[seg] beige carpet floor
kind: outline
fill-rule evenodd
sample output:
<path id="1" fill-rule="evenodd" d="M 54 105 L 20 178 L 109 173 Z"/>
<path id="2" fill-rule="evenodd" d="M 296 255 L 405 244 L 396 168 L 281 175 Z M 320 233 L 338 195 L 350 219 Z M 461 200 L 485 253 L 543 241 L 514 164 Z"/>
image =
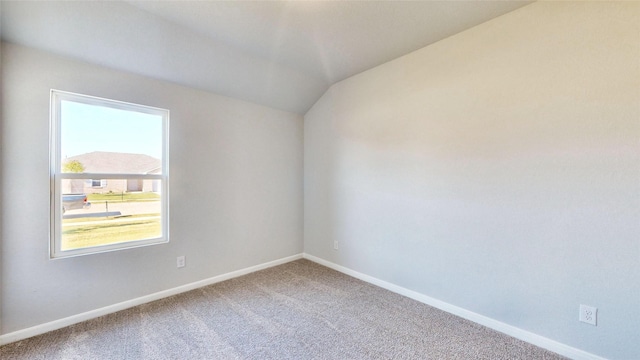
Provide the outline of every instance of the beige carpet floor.
<path id="1" fill-rule="evenodd" d="M 418 302 L 374 286 L 306 260 L 300 260 L 282 265 L 98 318 L 25 340 L 0 347 L 0 358 L 4 360 L 15 359 L 563 359 L 558 355 Z"/>

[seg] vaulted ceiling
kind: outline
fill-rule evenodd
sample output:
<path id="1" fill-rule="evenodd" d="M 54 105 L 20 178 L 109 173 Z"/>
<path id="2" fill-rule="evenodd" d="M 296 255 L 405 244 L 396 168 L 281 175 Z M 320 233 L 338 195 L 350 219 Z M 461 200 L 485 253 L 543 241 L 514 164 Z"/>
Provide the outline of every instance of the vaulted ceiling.
<path id="1" fill-rule="evenodd" d="M 1 35 L 3 40 L 45 50 L 77 59 L 180 84 L 284 110 L 304 114 L 332 84 L 528 4 L 520 1 L 242 1 L 196 1 L 14 2 L 0 1 Z"/>

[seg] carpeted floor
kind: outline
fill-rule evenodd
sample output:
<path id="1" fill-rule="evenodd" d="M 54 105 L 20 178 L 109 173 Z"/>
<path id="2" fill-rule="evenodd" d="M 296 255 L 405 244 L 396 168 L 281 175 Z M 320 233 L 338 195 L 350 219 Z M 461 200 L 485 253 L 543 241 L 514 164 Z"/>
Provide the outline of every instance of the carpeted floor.
<path id="1" fill-rule="evenodd" d="M 3 360 L 16 359 L 564 359 L 558 355 L 415 301 L 358 280 L 306 260 L 293 262 L 88 321 L 32 338 L 0 347 L 0 356 Z"/>

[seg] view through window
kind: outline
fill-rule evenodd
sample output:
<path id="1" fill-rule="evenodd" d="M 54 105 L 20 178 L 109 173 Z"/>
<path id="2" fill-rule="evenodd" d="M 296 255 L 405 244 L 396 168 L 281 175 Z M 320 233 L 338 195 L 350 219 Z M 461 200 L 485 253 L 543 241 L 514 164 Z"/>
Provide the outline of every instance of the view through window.
<path id="1" fill-rule="evenodd" d="M 167 148 L 168 110 L 52 90 L 51 95 L 51 130 L 52 224 L 51 256 L 59 257 L 99 252 L 158 243 L 168 241 L 168 159 Z"/>

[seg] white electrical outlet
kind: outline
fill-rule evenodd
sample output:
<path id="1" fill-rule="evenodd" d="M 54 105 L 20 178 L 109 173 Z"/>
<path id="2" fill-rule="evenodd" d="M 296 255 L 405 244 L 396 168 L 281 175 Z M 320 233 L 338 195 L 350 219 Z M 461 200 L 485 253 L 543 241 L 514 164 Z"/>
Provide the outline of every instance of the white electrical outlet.
<path id="1" fill-rule="evenodd" d="M 177 259 L 177 267 L 180 268 L 185 267 L 186 263 L 186 261 L 185 256 L 178 256 Z"/>
<path id="2" fill-rule="evenodd" d="M 338 250 L 338 241 L 334 241 L 333 248 L 334 250 Z"/>
<path id="3" fill-rule="evenodd" d="M 597 308 L 590 306 L 581 304 L 579 310 L 579 321 L 587 323 L 592 325 L 597 326 Z"/>

